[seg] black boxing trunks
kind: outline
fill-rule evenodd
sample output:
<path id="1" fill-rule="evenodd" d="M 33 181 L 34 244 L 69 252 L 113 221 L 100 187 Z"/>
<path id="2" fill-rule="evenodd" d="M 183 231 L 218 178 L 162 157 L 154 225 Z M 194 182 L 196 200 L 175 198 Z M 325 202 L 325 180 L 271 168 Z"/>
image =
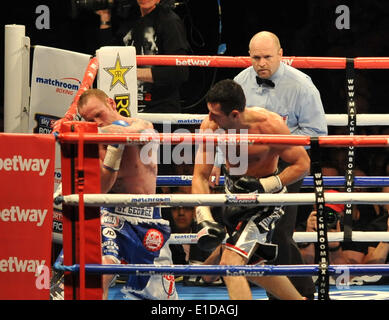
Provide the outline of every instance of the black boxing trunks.
<path id="1" fill-rule="evenodd" d="M 275 226 L 284 213 L 282 206 L 260 206 L 256 207 L 250 206 L 235 206 L 233 207 L 226 207 L 223 213 L 223 221 L 225 222 L 229 236 L 226 243 L 227 248 L 234 251 L 248 260 L 248 264 L 257 264 L 273 260 L 277 257 L 278 246 L 270 242 L 274 231 Z M 227 169 L 223 166 L 223 171 L 225 179 L 225 192 L 229 194 L 233 193 L 251 193 L 251 189 L 243 192 L 240 188 L 238 192 L 234 185 L 242 176 L 234 176 L 230 175 Z M 287 193 L 286 186 L 279 193 Z"/>

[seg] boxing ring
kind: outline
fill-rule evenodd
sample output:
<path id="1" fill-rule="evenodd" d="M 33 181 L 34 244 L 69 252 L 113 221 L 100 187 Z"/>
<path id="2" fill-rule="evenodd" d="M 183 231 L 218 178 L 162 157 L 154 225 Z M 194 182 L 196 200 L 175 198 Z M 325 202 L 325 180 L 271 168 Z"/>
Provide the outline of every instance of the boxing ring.
<path id="1" fill-rule="evenodd" d="M 389 204 L 389 193 L 353 192 L 353 187 L 376 187 L 389 186 L 389 177 L 360 177 L 351 175 L 319 178 L 323 187 L 346 187 L 350 181 L 352 186 L 349 191 L 336 194 L 318 190 L 315 176 L 304 177 L 303 187 L 314 187 L 315 193 L 285 194 L 239 194 L 227 196 L 223 194 L 199 195 L 159 194 L 153 195 L 99 194 L 99 164 L 97 150 L 97 143 L 111 144 L 144 145 L 148 143 L 171 144 L 194 144 L 205 143 L 238 145 L 242 143 L 251 144 L 278 144 L 311 146 L 313 150 L 329 147 L 347 147 L 350 151 L 357 147 L 387 147 L 389 143 L 389 136 L 358 136 L 353 133 L 356 126 L 389 125 L 389 114 L 357 114 L 353 98 L 354 86 L 353 69 L 389 69 L 389 58 L 383 57 L 359 58 L 295 57 L 284 57 L 283 62 L 297 68 L 334 69 L 345 69 L 348 92 L 347 102 L 348 114 L 326 114 L 328 126 L 347 126 L 351 135 L 328 136 L 315 138 L 304 136 L 292 136 L 187 134 L 166 133 L 153 135 L 141 134 L 118 135 L 97 133 L 97 129 L 93 124 L 75 121 L 77 101 L 82 93 L 92 86 L 98 69 L 98 62 L 96 58 L 91 59 L 78 92 L 62 120 L 58 124 L 56 138 L 61 146 L 63 181 L 63 196 L 54 199 L 63 206 L 64 222 L 63 244 L 64 252 L 64 262 L 55 263 L 54 268 L 65 273 L 65 299 L 101 299 L 101 274 L 110 273 L 145 275 L 155 274 L 172 275 L 268 276 L 275 275 L 314 276 L 324 272 L 327 282 L 325 291 L 317 296 L 320 301 L 328 299 L 328 277 L 337 275 L 347 270 L 349 275 L 360 276 L 389 275 L 389 265 L 331 265 L 327 259 L 323 265 L 241 266 L 169 265 L 164 266 L 146 265 L 101 265 L 101 252 L 99 240 L 100 224 L 99 206 L 129 205 L 134 206 L 230 206 L 243 204 L 230 199 L 244 199 L 244 205 L 266 206 L 273 204 L 291 205 L 304 204 L 342 203 L 350 206 L 354 204 Z M 251 65 L 250 57 L 202 56 L 160 56 L 137 56 L 137 65 L 161 65 L 220 68 L 245 68 Z M 151 114 L 139 113 L 134 116 L 156 123 L 166 123 L 185 125 L 200 124 L 206 115 L 202 114 Z M 352 231 L 326 233 L 326 250 L 329 242 L 349 240 L 354 241 L 389 241 L 389 232 L 360 232 Z M 157 186 L 191 186 L 191 176 L 157 176 Z M 195 245 L 197 241 L 195 234 L 172 234 L 169 243 Z M 295 242 L 316 242 L 323 238 L 317 233 L 295 232 L 294 236 Z M 206 296 L 203 290 L 211 290 L 207 287 L 200 289 L 198 295 L 186 295 L 187 299 L 202 299 Z M 353 170 L 354 156 L 349 156 L 349 164 Z M 262 290 L 260 296 L 252 295 L 260 299 L 266 298 Z M 110 299 L 116 299 L 113 292 Z M 221 176 L 221 186 L 225 182 Z M 208 299 L 218 299 L 215 295 Z"/>
<path id="2" fill-rule="evenodd" d="M 78 154 L 82 154 L 84 149 L 95 143 L 111 144 L 144 145 L 151 142 L 162 144 L 195 144 L 204 143 L 237 145 L 242 143 L 251 144 L 279 144 L 309 146 L 313 148 L 338 147 L 388 147 L 389 136 L 355 136 L 352 132 L 356 125 L 388 125 L 389 121 L 388 115 L 370 115 L 356 114 L 352 98 L 348 100 L 349 114 L 343 115 L 326 115 L 328 125 L 339 126 L 349 126 L 350 136 L 330 136 L 314 138 L 304 136 L 224 135 L 202 134 L 180 134 L 168 133 L 147 135 L 141 134 L 116 135 L 87 132 L 81 126 L 73 132 L 60 132 L 56 139 L 63 145 L 69 145 L 78 150 Z M 389 275 L 389 265 L 325 265 L 323 270 L 323 265 L 273 266 L 225 266 L 179 265 L 160 266 L 148 265 L 102 265 L 98 263 L 89 263 L 82 259 L 82 251 L 86 250 L 80 226 L 80 253 L 79 263 L 57 263 L 54 267 L 67 273 L 76 273 L 80 275 L 80 295 L 75 298 L 89 298 L 83 288 L 87 274 L 100 274 L 111 273 L 145 275 L 155 274 L 170 275 L 235 275 L 256 276 L 279 275 L 312 276 L 325 272 L 327 277 L 346 270 L 352 276 Z M 82 174 L 81 185 L 73 185 L 73 195 L 69 192 L 56 200 L 68 208 L 79 208 L 80 225 L 84 225 L 83 207 L 97 208 L 101 206 L 129 205 L 134 206 L 195 206 L 199 205 L 216 206 L 237 205 L 242 203 L 232 201 L 224 194 L 198 195 L 159 194 L 151 195 L 101 194 L 96 192 L 88 193 L 84 187 L 87 178 Z M 357 58 L 353 59 L 337 58 L 287 57 L 283 59 L 297 68 L 311 68 L 346 69 L 347 76 L 352 77 L 351 68 L 389 68 L 389 58 Z M 137 56 L 137 65 L 189 65 L 207 67 L 234 67 L 243 68 L 250 65 L 250 59 L 246 57 L 213 57 L 195 56 L 187 57 L 165 56 Z M 318 193 L 316 188 L 313 194 L 264 194 L 256 195 L 242 194 L 232 195 L 233 198 L 243 197 L 245 206 L 255 205 L 264 206 L 274 204 L 290 205 L 303 204 L 318 204 Z M 361 204 L 389 204 L 389 194 L 362 192 L 324 193 L 326 203 Z M 352 186 L 361 186 L 366 188 L 389 185 L 388 177 L 347 177 L 321 177 L 322 185 L 328 187 L 343 187 L 352 178 Z M 178 124 L 200 124 L 206 115 L 180 114 L 137 114 L 138 117 L 156 123 L 163 123 L 167 121 Z M 389 232 L 351 232 L 351 241 L 389 241 Z M 191 186 L 191 176 L 157 176 L 157 185 L 174 186 Z M 197 240 L 195 234 L 172 234 L 169 243 L 176 244 L 196 244 Z M 318 233 L 296 232 L 294 238 L 296 242 L 316 242 L 320 237 Z M 326 241 L 343 241 L 346 237 L 346 232 L 328 233 Z M 76 163 L 83 167 L 82 159 L 77 157 L 73 161 L 72 179 L 77 180 Z M 304 179 L 303 187 L 315 187 L 317 179 L 311 176 Z M 74 103 L 67 113 L 64 120 L 73 120 Z M 317 296 L 319 300 L 329 299 L 327 294 Z M 225 181 L 221 176 L 221 185 Z"/>
<path id="3" fill-rule="evenodd" d="M 313 204 L 318 203 L 314 193 L 294 194 L 212 194 L 189 195 L 169 194 L 141 195 L 115 194 L 91 194 L 82 192 L 75 194 L 63 195 L 55 200 L 67 206 L 86 206 L 90 207 L 111 206 L 196 206 L 200 205 L 215 206 L 241 205 L 250 206 Z M 144 275 L 166 274 L 183 275 L 256 276 L 279 275 L 310 276 L 320 273 L 323 269 L 318 265 L 280 266 L 217 266 L 183 265 L 160 266 L 142 265 L 119 265 L 81 264 L 69 265 L 55 264 L 56 269 L 68 272 L 81 272 L 99 274 L 110 273 Z M 241 143 L 258 144 L 311 145 L 311 138 L 302 136 L 256 135 L 231 135 L 219 136 L 211 134 L 127 134 L 127 135 L 84 133 L 59 133 L 57 139 L 63 144 L 77 145 L 82 149 L 81 144 L 107 143 L 141 144 L 145 145 L 152 142 L 176 144 L 183 143 L 218 143 L 234 145 Z M 388 145 L 389 136 L 328 136 L 315 139 L 321 147 L 336 146 L 350 146 L 358 147 L 379 146 L 383 147 Z M 349 193 L 324 193 L 326 203 L 367 204 L 389 204 L 389 193 Z M 328 265 L 326 269 L 327 275 L 335 275 L 346 269 L 350 275 L 389 275 L 389 265 Z M 173 242 L 181 244 L 185 243 L 196 244 L 196 237 L 187 234 L 186 241 L 180 241 L 178 236 L 173 235 Z M 359 238 L 354 232 L 355 241 L 371 241 L 380 239 L 362 232 L 366 237 Z M 298 241 L 318 241 L 309 233 L 304 233 Z M 336 233 L 331 236 L 331 241 L 342 241 L 344 233 Z M 387 232 L 382 232 L 381 241 L 387 241 L 389 237 Z M 82 128 L 82 123 L 75 123 Z"/>

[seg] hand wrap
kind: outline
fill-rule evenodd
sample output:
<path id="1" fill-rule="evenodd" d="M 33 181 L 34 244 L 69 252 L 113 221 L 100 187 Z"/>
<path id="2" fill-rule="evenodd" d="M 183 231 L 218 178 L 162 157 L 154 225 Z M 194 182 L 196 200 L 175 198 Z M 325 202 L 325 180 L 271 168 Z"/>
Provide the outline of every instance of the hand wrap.
<path id="1" fill-rule="evenodd" d="M 200 206 L 196 207 L 196 220 L 198 224 L 206 220 L 207 221 L 214 221 L 210 208 L 211 207 L 205 206 Z"/>
<path id="2" fill-rule="evenodd" d="M 103 166 L 107 169 L 111 171 L 117 171 L 120 169 L 120 165 L 123 152 L 125 147 L 122 143 L 118 145 L 109 145 L 107 148 L 105 157 L 103 162 Z M 121 120 L 117 120 L 112 123 L 113 125 L 117 125 L 125 127 L 131 126 L 125 121 Z"/>
<path id="3" fill-rule="evenodd" d="M 239 193 L 273 193 L 278 192 L 282 190 L 283 186 L 280 179 L 276 174 L 271 176 L 257 179 L 257 178 L 250 176 L 243 176 L 234 182 L 234 192 Z"/>

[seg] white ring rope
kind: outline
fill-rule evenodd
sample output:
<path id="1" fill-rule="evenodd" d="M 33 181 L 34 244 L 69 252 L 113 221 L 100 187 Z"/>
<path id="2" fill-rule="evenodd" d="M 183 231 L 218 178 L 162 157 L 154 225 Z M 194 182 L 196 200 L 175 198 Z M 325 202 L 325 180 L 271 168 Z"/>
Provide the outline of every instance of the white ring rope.
<path id="1" fill-rule="evenodd" d="M 383 231 L 370 232 L 360 231 L 352 231 L 352 242 L 389 242 L 389 232 Z M 173 233 L 168 240 L 169 244 L 197 244 L 197 234 L 189 234 Z M 307 242 L 317 242 L 317 232 L 294 232 L 293 238 L 296 243 Z M 344 242 L 344 232 L 327 232 L 328 242 Z"/>
<path id="2" fill-rule="evenodd" d="M 383 231 L 368 232 L 362 231 L 352 231 L 352 242 L 389 242 L 389 232 Z M 172 233 L 168 241 L 169 244 L 190 244 L 192 245 L 197 244 L 197 234 L 179 233 Z M 307 242 L 317 242 L 317 232 L 294 232 L 293 238 L 296 243 Z M 328 242 L 344 242 L 344 232 L 327 232 Z M 53 233 L 53 242 L 58 244 L 62 244 L 62 234 Z"/>
<path id="3" fill-rule="evenodd" d="M 289 193 L 287 194 L 184 194 L 140 195 L 118 194 L 84 194 L 84 204 L 90 206 L 133 206 L 137 207 L 148 206 L 195 206 L 199 205 L 218 206 L 257 206 L 280 205 L 313 204 L 316 202 L 315 193 Z M 338 203 L 342 204 L 346 203 L 357 204 L 389 204 L 389 193 L 324 193 L 326 203 Z M 367 242 L 377 242 L 382 241 L 389 242 L 389 232 L 371 232 L 353 231 L 352 236 L 352 241 Z M 196 234 L 172 234 L 169 240 L 169 244 L 192 244 L 197 243 Z M 295 232 L 293 237 L 296 242 L 317 242 L 317 232 Z M 332 242 L 343 241 L 344 237 L 344 232 L 327 232 L 328 241 Z M 63 203 L 69 205 L 77 205 L 79 201 L 79 197 L 76 193 L 71 195 L 63 196 Z"/>
<path id="4" fill-rule="evenodd" d="M 305 205 L 317 203 L 316 202 L 314 193 L 288 193 L 284 194 L 187 194 L 125 194 L 84 194 L 84 201 L 85 205 L 96 207 L 101 206 L 129 206 L 138 207 L 163 205 L 164 206 L 270 206 L 275 205 L 279 206 L 284 205 Z M 389 193 L 384 192 L 370 193 L 366 192 L 350 193 L 345 192 L 333 193 L 329 193 L 325 192 L 325 202 L 336 204 L 389 204 Z M 79 199 L 79 194 L 63 195 L 60 200 L 65 204 L 70 205 L 78 205 Z"/>
<path id="5" fill-rule="evenodd" d="M 183 114 L 145 113 L 137 113 L 135 117 L 155 123 L 159 123 L 184 124 L 200 124 L 207 114 Z M 356 114 L 356 126 L 369 126 L 378 125 L 382 126 L 389 125 L 389 114 Z M 325 114 L 328 126 L 348 126 L 348 114 Z"/>

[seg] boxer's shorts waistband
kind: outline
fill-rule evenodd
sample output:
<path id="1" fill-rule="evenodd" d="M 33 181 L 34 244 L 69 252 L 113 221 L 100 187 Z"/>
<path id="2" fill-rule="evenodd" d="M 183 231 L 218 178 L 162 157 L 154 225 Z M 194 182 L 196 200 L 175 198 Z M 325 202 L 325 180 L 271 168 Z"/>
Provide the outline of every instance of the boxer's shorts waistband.
<path id="1" fill-rule="evenodd" d="M 105 210 L 112 214 L 123 217 L 132 217 L 144 219 L 161 219 L 161 215 L 160 208 L 158 207 L 103 207 L 101 208 L 102 214 Z"/>

